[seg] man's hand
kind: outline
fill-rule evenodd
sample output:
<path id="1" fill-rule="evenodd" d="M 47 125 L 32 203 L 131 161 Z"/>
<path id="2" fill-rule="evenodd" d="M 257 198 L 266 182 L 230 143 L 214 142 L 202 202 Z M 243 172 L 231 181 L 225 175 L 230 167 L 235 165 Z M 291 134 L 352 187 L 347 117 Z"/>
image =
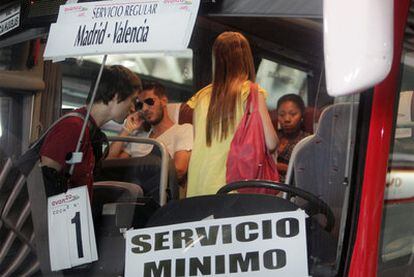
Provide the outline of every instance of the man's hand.
<path id="1" fill-rule="evenodd" d="M 41 167 L 45 189 L 46 195 L 48 197 L 56 195 L 67 191 L 68 187 L 66 176 L 60 172 L 63 167 L 59 163 L 52 159 L 45 156 L 41 156 Z"/>
<path id="2" fill-rule="evenodd" d="M 125 120 L 122 131 L 120 132 L 119 136 L 124 137 L 128 136 L 136 130 L 138 130 L 142 125 L 144 121 L 141 116 L 139 112 L 134 112 L 127 116 Z M 116 141 L 111 143 L 109 151 L 107 158 L 128 158 L 129 154 L 124 151 L 124 147 L 125 143 L 120 141 Z"/>
<path id="3" fill-rule="evenodd" d="M 137 130 L 141 127 L 144 121 L 142 117 L 139 112 L 135 112 L 131 114 L 126 118 L 126 119 L 123 127 L 126 132 L 128 132 L 127 136 L 136 130 Z"/>

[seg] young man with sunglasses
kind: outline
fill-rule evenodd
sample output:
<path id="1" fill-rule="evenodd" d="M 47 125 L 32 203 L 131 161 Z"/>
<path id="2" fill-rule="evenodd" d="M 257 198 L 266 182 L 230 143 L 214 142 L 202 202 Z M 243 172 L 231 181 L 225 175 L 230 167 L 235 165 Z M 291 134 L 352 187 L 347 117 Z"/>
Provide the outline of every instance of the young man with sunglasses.
<path id="1" fill-rule="evenodd" d="M 177 178 L 181 184 L 185 180 L 191 151 L 193 142 L 193 130 L 191 124 L 177 125 L 170 117 L 167 110 L 167 105 L 168 101 L 164 87 L 155 81 L 150 83 L 144 84 L 142 92 L 138 93 L 138 98 L 135 107 L 136 111 L 128 116 L 124 124 L 123 129 L 119 135 L 122 136 L 128 136 L 132 135 L 140 137 L 147 137 L 156 139 L 164 143 L 170 155 L 174 162 Z M 111 144 L 111 148 L 109 154 L 110 158 L 144 157 L 153 151 L 153 145 L 116 142 Z M 148 132 L 142 132 L 143 123 L 145 122 L 151 125 L 151 130 Z"/>
<path id="2" fill-rule="evenodd" d="M 80 163 L 76 163 L 74 169 L 72 176 L 68 176 L 70 165 L 71 154 L 75 151 L 84 120 L 81 116 L 71 116 L 63 119 L 56 124 L 50 131 L 45 138 L 40 151 L 42 171 L 44 178 L 46 192 L 47 196 L 58 194 L 64 192 L 68 187 L 74 187 L 83 185 L 87 185 L 89 193 L 92 198 L 92 186 L 94 178 L 94 171 L 96 163 L 102 158 L 102 143 L 107 137 L 101 132 L 100 127 L 110 120 L 112 120 L 122 123 L 136 100 L 137 94 L 142 88 L 141 80 L 138 76 L 125 67 L 118 65 L 109 66 L 104 68 L 94 101 L 92 105 L 89 121 L 85 131 L 80 150 L 84 154 Z M 84 116 L 86 115 L 86 106 L 73 111 Z M 89 104 L 94 86 L 92 85 L 88 97 L 87 102 Z"/>

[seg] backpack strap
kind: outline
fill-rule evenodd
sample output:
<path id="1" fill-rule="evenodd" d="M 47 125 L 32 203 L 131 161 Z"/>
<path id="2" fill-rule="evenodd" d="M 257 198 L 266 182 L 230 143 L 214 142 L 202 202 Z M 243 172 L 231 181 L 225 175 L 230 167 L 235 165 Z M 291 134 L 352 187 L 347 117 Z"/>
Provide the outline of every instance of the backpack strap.
<path id="1" fill-rule="evenodd" d="M 84 121 L 85 117 L 86 116 L 81 113 L 77 112 L 70 112 L 60 117 L 59 119 L 52 123 L 52 125 L 48 127 L 48 129 L 29 147 L 29 149 L 35 148 L 42 144 L 46 136 L 58 123 L 67 118 L 72 117 L 78 117 L 83 119 Z M 88 127 L 90 127 L 90 122 L 88 122 Z"/>
<path id="2" fill-rule="evenodd" d="M 16 167 L 26 176 L 28 176 L 32 170 L 34 166 L 39 159 L 40 149 L 42 145 L 47 134 L 60 122 L 64 119 L 71 117 L 78 117 L 83 119 L 86 117 L 82 114 L 77 112 L 71 112 L 64 115 L 54 122 L 40 137 L 40 138 L 35 141 L 24 154 L 19 157 L 15 162 Z"/>

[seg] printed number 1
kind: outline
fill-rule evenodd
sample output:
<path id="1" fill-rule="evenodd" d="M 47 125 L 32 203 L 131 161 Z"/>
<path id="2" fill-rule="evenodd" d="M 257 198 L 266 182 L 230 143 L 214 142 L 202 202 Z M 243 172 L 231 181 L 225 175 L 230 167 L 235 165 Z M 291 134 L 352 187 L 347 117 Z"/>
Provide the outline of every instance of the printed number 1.
<path id="1" fill-rule="evenodd" d="M 80 213 L 78 212 L 76 212 L 75 216 L 71 219 L 71 223 L 74 224 L 75 224 L 76 232 L 76 238 L 78 254 L 78 258 L 82 258 L 84 257 L 82 245 L 81 226 L 80 217 Z"/>

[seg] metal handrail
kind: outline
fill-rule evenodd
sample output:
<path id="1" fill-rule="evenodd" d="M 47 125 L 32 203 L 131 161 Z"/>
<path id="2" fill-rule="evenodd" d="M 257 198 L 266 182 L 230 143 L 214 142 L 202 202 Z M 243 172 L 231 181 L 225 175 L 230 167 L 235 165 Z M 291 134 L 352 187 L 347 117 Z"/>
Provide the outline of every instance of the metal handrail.
<path id="1" fill-rule="evenodd" d="M 165 145 L 161 142 L 154 139 L 148 138 L 140 138 L 128 136 L 126 137 L 115 136 L 111 136 L 107 138 L 110 141 L 119 141 L 133 143 L 139 143 L 150 144 L 156 146 L 160 149 L 161 155 L 161 163 L 160 186 L 159 190 L 160 198 L 160 206 L 166 205 L 167 199 L 168 177 L 168 173 L 169 161 L 170 157 Z"/>

